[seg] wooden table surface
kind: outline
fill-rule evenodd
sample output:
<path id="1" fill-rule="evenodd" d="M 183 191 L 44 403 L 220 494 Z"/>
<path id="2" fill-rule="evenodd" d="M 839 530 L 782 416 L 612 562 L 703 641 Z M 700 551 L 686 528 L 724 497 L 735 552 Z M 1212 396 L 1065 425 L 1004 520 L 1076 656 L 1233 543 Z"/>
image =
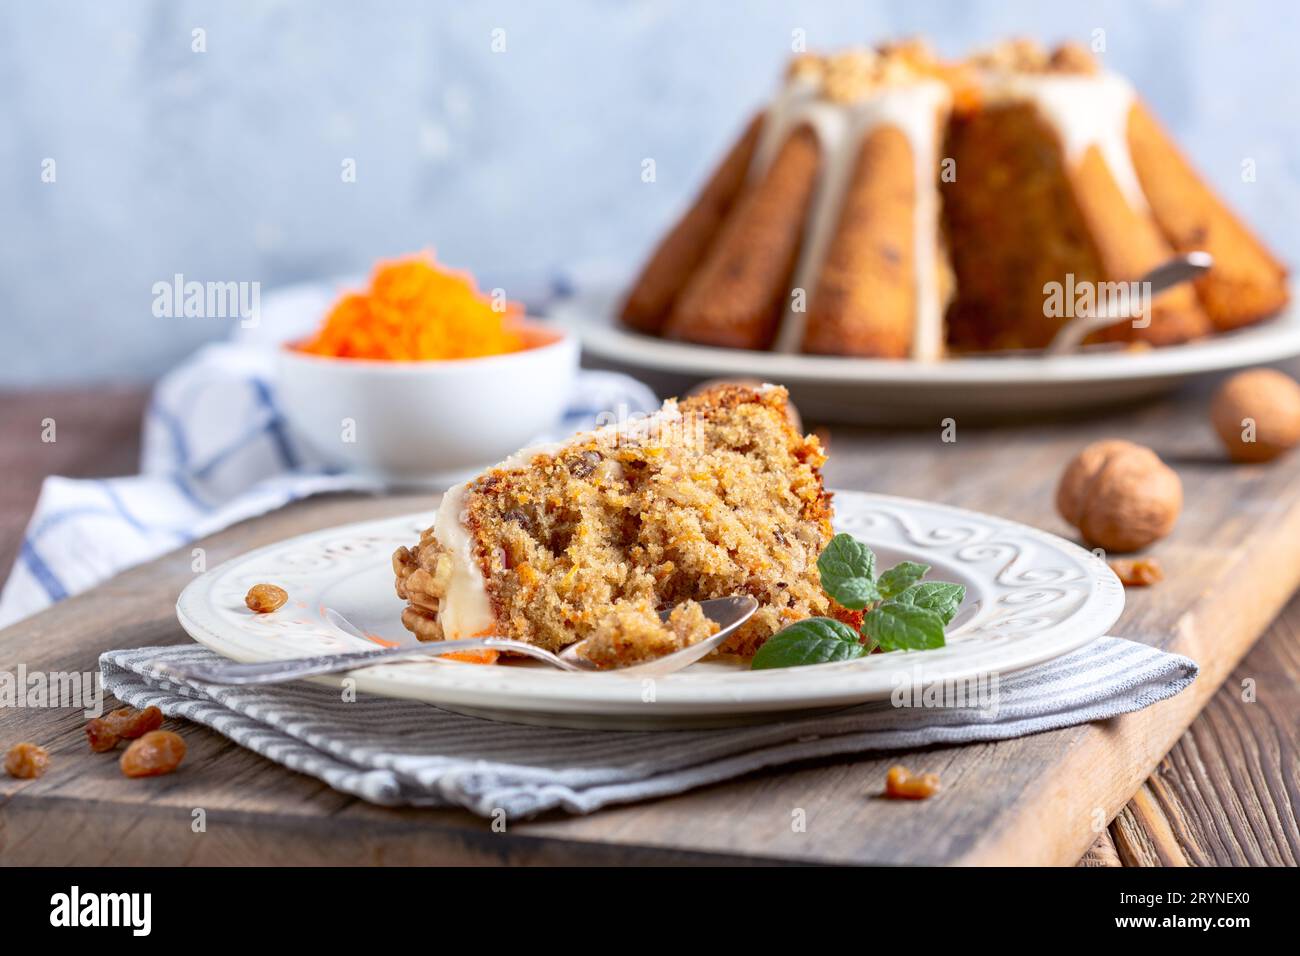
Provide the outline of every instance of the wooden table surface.
<path id="1" fill-rule="evenodd" d="M 200 726 L 183 728 L 190 750 L 184 773 L 143 783 L 120 778 L 113 762 L 86 752 L 79 714 L 48 710 L 9 712 L 0 724 L 0 747 L 33 738 L 50 748 L 56 764 L 43 779 L 26 783 L 0 778 L 0 860 L 17 863 L 684 862 L 1071 862 L 1089 865 L 1296 864 L 1300 690 L 1300 601 L 1286 602 L 1300 576 L 1300 460 L 1245 469 L 1225 464 L 1204 420 L 1204 393 L 1186 393 L 1133 414 L 999 429 L 962 428 L 951 446 L 933 432 L 831 428 L 830 486 L 868 488 L 975 507 L 1067 534 L 1052 510 L 1050 490 L 1069 451 L 1097 437 L 1123 436 L 1150 443 L 1183 475 L 1189 502 L 1176 534 L 1155 549 L 1171 578 L 1149 591 L 1132 591 L 1117 633 L 1191 652 L 1204 669 L 1193 689 L 1137 715 L 996 744 L 930 749 L 902 759 L 944 777 L 944 795 L 924 804 L 895 804 L 873 798 L 894 755 L 865 755 L 772 770 L 667 799 L 608 809 L 583 819 L 552 813 L 495 835 L 485 822 L 460 811 L 393 810 L 369 806 L 247 752 Z M 95 393 L 0 395 L 0 495 L 0 571 L 8 568 L 43 474 L 98 475 L 134 470 L 140 393 L 99 390 Z M 182 641 L 170 607 L 190 572 L 188 550 L 139 568 L 0 634 L 0 668 L 87 669 L 104 648 Z M 302 504 L 229 530 L 205 542 L 211 563 L 308 527 L 429 507 L 426 499 L 336 497 Z M 191 839 L 191 813 L 202 806 L 219 840 Z M 58 422 L 58 442 L 42 447 L 39 422 L 49 416 Z M 790 807 L 807 810 L 808 833 L 790 834 Z"/>

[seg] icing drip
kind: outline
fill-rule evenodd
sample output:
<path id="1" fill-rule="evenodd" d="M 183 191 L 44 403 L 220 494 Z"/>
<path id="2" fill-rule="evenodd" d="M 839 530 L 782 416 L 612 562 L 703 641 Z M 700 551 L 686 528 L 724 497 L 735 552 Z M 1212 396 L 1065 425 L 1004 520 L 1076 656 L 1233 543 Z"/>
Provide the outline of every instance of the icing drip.
<path id="1" fill-rule="evenodd" d="M 940 117 L 951 101 L 948 87 L 939 81 L 922 79 L 883 87 L 857 103 L 841 104 L 819 98 L 817 82 L 798 77 L 787 84 L 768 109 L 752 175 L 761 176 L 790 132 L 806 123 L 818 138 L 823 156 L 817 191 L 794 274 L 794 287 L 804 289 L 809 300 L 815 292 L 816 281 L 838 223 L 840 208 L 864 138 L 880 126 L 896 126 L 908 139 L 913 156 L 916 197 L 914 231 L 915 298 L 916 308 L 912 358 L 929 361 L 941 358 L 944 344 L 943 311 L 938 281 L 939 194 L 936 186 Z M 774 351 L 790 353 L 800 351 L 807 311 L 796 312 L 790 302 L 781 323 Z"/>
<path id="2" fill-rule="evenodd" d="M 1068 161 L 1076 165 L 1090 146 L 1096 146 L 1127 201 L 1136 212 L 1149 208 L 1132 162 L 1128 143 L 1127 124 L 1135 93 L 1128 81 L 1113 73 L 1103 72 L 1095 75 L 1016 73 L 998 73 L 985 76 L 985 88 L 995 97 L 1030 100 L 1058 134 Z"/>

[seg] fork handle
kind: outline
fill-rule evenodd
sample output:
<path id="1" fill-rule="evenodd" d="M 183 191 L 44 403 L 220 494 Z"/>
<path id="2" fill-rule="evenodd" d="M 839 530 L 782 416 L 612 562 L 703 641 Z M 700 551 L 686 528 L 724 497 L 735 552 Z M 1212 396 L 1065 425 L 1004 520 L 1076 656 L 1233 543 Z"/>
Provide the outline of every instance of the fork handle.
<path id="1" fill-rule="evenodd" d="M 489 649 L 506 649 L 530 653 L 539 649 L 512 640 L 500 638 L 467 638 L 410 646 L 320 655 L 309 657 L 249 663 L 230 663 L 183 665 L 168 664 L 163 666 L 172 676 L 204 682 L 231 685 L 253 685 L 277 683 L 318 675 L 350 670 L 356 667 L 408 658 L 435 657 L 454 652 Z"/>

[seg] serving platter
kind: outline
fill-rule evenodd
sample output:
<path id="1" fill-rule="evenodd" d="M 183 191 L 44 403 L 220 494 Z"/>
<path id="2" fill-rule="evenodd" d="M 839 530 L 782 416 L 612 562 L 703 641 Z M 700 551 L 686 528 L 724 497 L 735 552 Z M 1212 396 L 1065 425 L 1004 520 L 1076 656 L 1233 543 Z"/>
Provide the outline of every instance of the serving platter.
<path id="1" fill-rule="evenodd" d="M 988 687 L 992 678 L 1054 658 L 1105 634 L 1123 610 L 1124 588 L 1105 563 L 1091 553 L 1056 536 L 1006 520 L 958 508 L 890 496 L 844 491 L 836 493 L 836 530 L 850 532 L 873 548 L 884 566 L 911 559 L 932 565 L 931 578 L 964 584 L 968 594 L 949 631 L 947 647 L 933 651 L 880 654 L 853 661 L 778 670 L 751 671 L 740 661 L 704 661 L 676 674 L 651 680 L 614 673 L 567 674 L 530 661 L 490 666 L 425 659 L 373 666 L 317 681 L 335 685 L 348 678 L 360 693 L 421 700 L 452 711 L 506 721 L 608 729 L 693 727 L 775 719 L 794 712 L 834 708 L 889 698 L 900 688 L 954 685 Z M 433 519 L 433 512 L 342 526 L 299 536 L 244 554 L 198 577 L 181 593 L 176 610 L 181 626 L 199 642 L 233 661 L 258 661 L 361 649 L 369 643 L 336 629 L 325 618 L 326 607 L 339 611 L 378 645 L 415 643 L 399 622 L 403 603 L 394 594 L 391 551 L 414 540 Z M 257 583 L 275 583 L 288 590 L 290 602 L 273 614 L 254 615 L 242 603 L 248 588 Z"/>
<path id="2" fill-rule="evenodd" d="M 577 332 L 586 356 L 645 375 L 655 375 L 666 389 L 711 377 L 747 377 L 785 384 L 803 414 L 821 421 L 866 424 L 933 424 L 948 418 L 963 421 L 1046 415 L 1129 402 L 1165 392 L 1197 377 L 1300 356 L 1300 310 L 1293 306 L 1269 321 L 1188 344 L 1155 349 L 1089 348 L 1074 354 L 1052 357 L 1023 352 L 957 357 L 938 362 L 852 358 L 725 349 L 666 340 L 631 331 L 616 321 L 622 290 L 595 284 L 551 305 L 550 317 Z"/>

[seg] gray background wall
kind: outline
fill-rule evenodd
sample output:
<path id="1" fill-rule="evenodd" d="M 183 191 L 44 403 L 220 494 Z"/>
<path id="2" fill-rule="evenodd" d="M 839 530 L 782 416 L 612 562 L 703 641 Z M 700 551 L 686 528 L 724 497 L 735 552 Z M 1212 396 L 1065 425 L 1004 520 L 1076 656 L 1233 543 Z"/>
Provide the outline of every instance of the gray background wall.
<path id="1" fill-rule="evenodd" d="M 1015 33 L 1053 40 L 1106 30 L 1107 63 L 1129 75 L 1210 178 L 1291 261 L 1300 261 L 1300 170 L 1298 4 L 1287 2 L 1083 2 L 916 0 L 908 2 L 633 2 L 498 3 L 110 2 L 8 3 L 0 14 L 0 316 L 5 343 L 0 386 L 153 378 L 204 340 L 228 334 L 230 320 L 154 318 L 151 285 L 180 271 L 190 280 L 260 281 L 263 287 L 368 270 L 373 259 L 432 245 L 443 260 L 477 271 L 486 285 L 526 290 L 557 269 L 632 268 L 779 74 L 797 28 L 814 49 L 922 32 L 947 54 Z M 657 160 L 657 183 L 640 181 L 644 157 Z M 341 163 L 356 159 L 357 182 L 342 182 Z M 41 182 L 42 161 L 55 159 L 57 181 Z M 1244 158 L 1256 161 L 1257 182 L 1241 181 Z M 194 29 L 206 30 L 206 53 L 191 50 Z M 491 49 L 497 29 L 504 31 L 505 52 Z"/>

